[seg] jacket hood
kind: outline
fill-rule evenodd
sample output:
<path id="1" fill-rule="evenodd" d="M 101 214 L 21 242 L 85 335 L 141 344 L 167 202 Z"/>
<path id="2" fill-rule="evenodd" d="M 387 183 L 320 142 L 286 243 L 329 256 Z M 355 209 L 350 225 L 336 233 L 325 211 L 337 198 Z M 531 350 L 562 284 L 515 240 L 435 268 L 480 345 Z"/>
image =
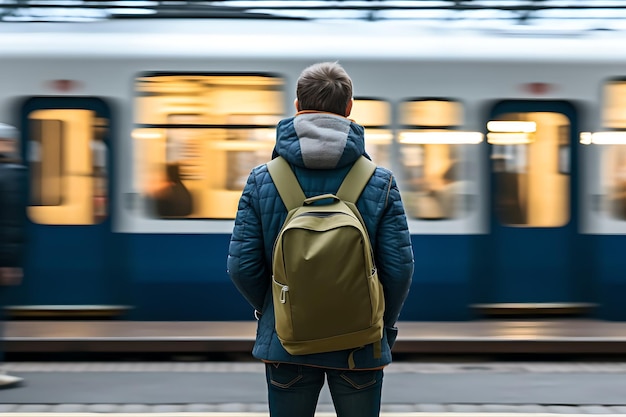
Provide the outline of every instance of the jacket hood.
<path id="1" fill-rule="evenodd" d="M 282 120 L 278 123 L 276 144 L 273 152 L 272 159 L 280 155 L 293 165 L 310 169 L 334 169 L 343 167 L 351 164 L 362 155 L 366 155 L 364 141 L 364 128 L 347 118 L 335 114 L 319 112 L 300 113 L 293 117 Z"/>
<path id="2" fill-rule="evenodd" d="M 14 150 L 11 152 L 3 152 L 0 144 L 0 162 L 5 162 L 9 161 L 13 162 L 17 162 L 21 161 L 20 145 L 20 141 L 19 132 L 16 128 L 8 124 L 0 123 L 0 141 L 12 141 L 14 144 Z"/>

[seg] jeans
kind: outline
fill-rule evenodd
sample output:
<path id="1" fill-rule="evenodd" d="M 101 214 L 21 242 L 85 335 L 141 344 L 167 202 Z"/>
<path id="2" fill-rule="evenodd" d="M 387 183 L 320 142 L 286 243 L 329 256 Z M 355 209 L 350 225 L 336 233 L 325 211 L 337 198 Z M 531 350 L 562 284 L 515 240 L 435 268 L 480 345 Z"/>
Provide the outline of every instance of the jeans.
<path id="1" fill-rule="evenodd" d="M 383 376 L 383 370 L 336 370 L 284 363 L 271 363 L 266 365 L 266 378 L 268 386 L 268 394 L 270 417 L 314 417 L 319 396 L 326 376 L 337 417 L 378 417 L 380 412 Z"/>

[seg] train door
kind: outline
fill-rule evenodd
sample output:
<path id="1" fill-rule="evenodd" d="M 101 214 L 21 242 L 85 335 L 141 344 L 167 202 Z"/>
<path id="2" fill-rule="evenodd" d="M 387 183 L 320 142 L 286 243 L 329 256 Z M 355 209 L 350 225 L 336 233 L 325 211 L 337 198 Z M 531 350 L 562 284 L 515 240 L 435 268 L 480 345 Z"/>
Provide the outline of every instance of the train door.
<path id="1" fill-rule="evenodd" d="M 55 97 L 34 97 L 25 101 L 21 110 L 21 126 L 22 148 L 29 170 L 29 194 L 25 275 L 24 284 L 16 293 L 16 299 L 12 301 L 14 314 L 37 314 L 44 310 L 52 314 L 82 310 L 88 314 L 107 311 L 117 299 L 114 278 L 119 275 L 111 255 L 110 181 L 109 175 L 112 171 L 111 151 L 110 147 L 111 117 L 110 109 L 105 102 L 97 98 Z"/>
<path id="2" fill-rule="evenodd" d="M 539 310 L 564 313 L 588 308 L 586 286 L 588 275 L 584 268 L 579 236 L 577 177 L 576 173 L 577 159 L 576 143 L 578 134 L 576 109 L 570 103 L 558 101 L 504 101 L 493 106 L 487 126 L 487 141 L 489 145 L 491 189 L 490 233 L 485 254 L 487 261 L 487 307 L 500 312 L 530 312 L 536 314 Z"/>

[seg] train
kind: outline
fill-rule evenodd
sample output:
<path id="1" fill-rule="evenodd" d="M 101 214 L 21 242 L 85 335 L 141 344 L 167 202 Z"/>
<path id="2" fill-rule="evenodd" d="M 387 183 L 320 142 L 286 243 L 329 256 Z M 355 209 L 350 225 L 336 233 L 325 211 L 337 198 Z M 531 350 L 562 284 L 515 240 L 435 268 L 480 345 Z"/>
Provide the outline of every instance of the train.
<path id="1" fill-rule="evenodd" d="M 226 258 L 238 200 L 250 169 L 271 159 L 277 121 L 294 114 L 295 83 L 302 69 L 317 61 L 338 61 L 354 81 L 354 105 L 350 118 L 365 127 L 366 148 L 373 161 L 394 171 L 405 205 L 414 252 L 415 273 L 400 321 L 468 321 L 503 315 L 559 314 L 618 321 L 626 321 L 626 256 L 621 252 L 626 245 L 626 55 L 624 33 L 607 31 L 582 34 L 486 32 L 421 28 L 416 22 L 222 19 L 128 19 L 86 23 L 5 23 L 0 28 L 0 123 L 14 127 L 29 174 L 29 201 L 27 209 L 27 245 L 23 284 L 0 294 L 12 317 L 85 317 L 145 321 L 253 321 L 253 311 L 229 281 Z"/>

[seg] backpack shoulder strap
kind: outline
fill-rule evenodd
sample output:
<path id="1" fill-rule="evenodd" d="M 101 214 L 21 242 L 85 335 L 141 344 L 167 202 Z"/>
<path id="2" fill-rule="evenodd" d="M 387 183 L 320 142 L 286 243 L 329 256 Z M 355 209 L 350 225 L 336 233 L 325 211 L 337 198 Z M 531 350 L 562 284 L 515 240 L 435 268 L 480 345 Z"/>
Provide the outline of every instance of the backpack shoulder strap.
<path id="1" fill-rule="evenodd" d="M 302 205 L 306 197 L 301 188 L 296 177 L 288 163 L 285 159 L 279 156 L 266 164 L 270 175 L 287 210 L 289 211 Z"/>
<path id="2" fill-rule="evenodd" d="M 362 155 L 354 164 L 353 166 L 346 176 L 337 192 L 337 197 L 343 200 L 356 203 L 362 192 L 376 169 L 377 165 Z"/>

